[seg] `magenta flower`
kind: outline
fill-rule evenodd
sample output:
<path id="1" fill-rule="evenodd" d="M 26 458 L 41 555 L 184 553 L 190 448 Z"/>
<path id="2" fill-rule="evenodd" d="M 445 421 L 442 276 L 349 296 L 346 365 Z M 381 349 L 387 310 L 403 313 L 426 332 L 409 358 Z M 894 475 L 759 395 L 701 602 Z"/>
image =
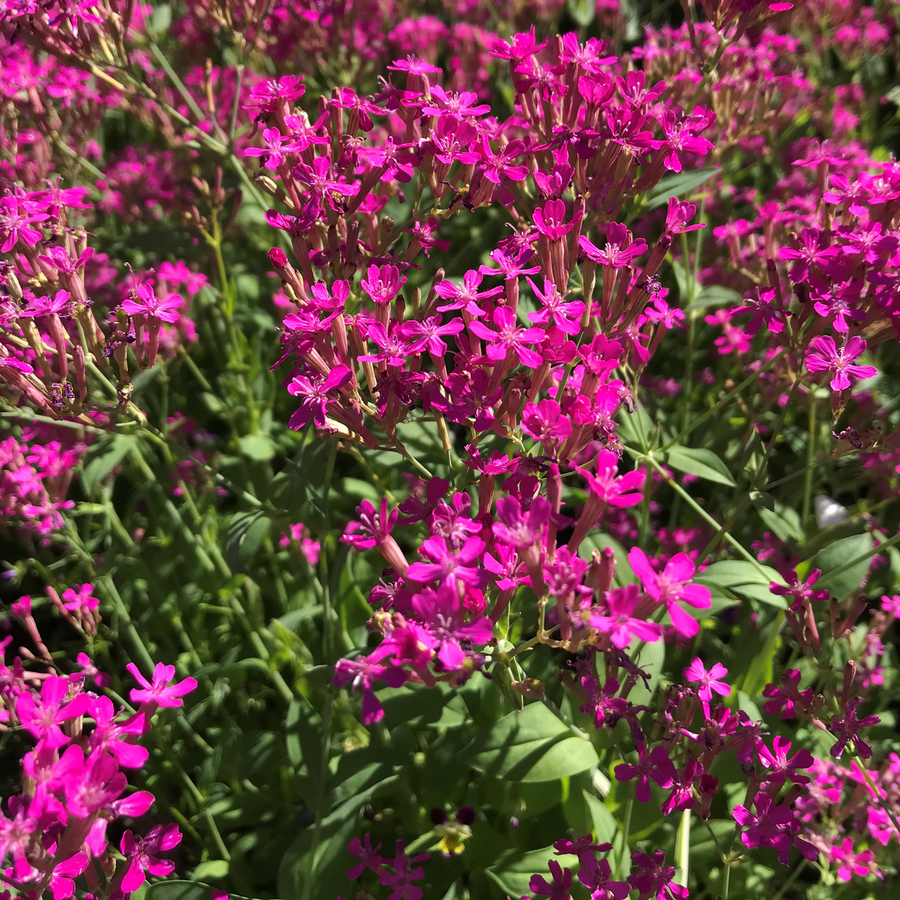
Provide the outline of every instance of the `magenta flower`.
<path id="1" fill-rule="evenodd" d="M 843 348 L 838 349 L 833 338 L 829 336 L 820 336 L 812 341 L 806 359 L 807 370 L 811 373 L 829 372 L 833 375 L 830 385 L 833 391 L 842 391 L 848 389 L 854 381 L 871 378 L 877 374 L 877 369 L 873 366 L 865 366 L 853 365 L 853 361 L 859 357 L 866 349 L 867 345 L 866 341 L 859 337 L 851 337 Z"/>
<path id="2" fill-rule="evenodd" d="M 637 869 L 628 878 L 628 883 L 639 892 L 640 896 L 657 900 L 687 900 L 689 893 L 688 889 L 674 881 L 676 868 L 665 864 L 665 850 L 656 850 L 650 855 L 639 852 L 632 853 L 632 861 Z"/>
<path id="3" fill-rule="evenodd" d="M 408 345 L 402 335 L 401 326 L 393 323 L 388 331 L 380 321 L 376 321 L 369 324 L 367 338 L 379 348 L 374 353 L 359 356 L 357 361 L 364 362 L 379 363 L 383 362 L 392 368 L 402 368 L 409 353 Z"/>
<path id="4" fill-rule="evenodd" d="M 553 882 L 548 882 L 543 876 L 536 874 L 531 877 L 529 884 L 530 889 L 535 895 L 545 896 L 551 900 L 571 900 L 570 889 L 572 885 L 573 875 L 570 869 L 563 869 L 557 861 L 550 859 L 548 865 Z"/>
<path id="5" fill-rule="evenodd" d="M 16 878 L 24 879 L 34 871 L 26 855 L 27 850 L 35 837 L 40 838 L 41 826 L 38 821 L 29 816 L 29 804 L 25 803 L 16 810 L 12 819 L 7 818 L 0 812 L 0 859 L 11 858 Z"/>
<path id="6" fill-rule="evenodd" d="M 487 582 L 487 573 L 477 567 L 485 546 L 484 541 L 476 537 L 471 537 L 455 552 L 448 544 L 445 538 L 435 535 L 424 541 L 418 552 L 431 562 L 417 562 L 410 565 L 407 574 L 408 580 L 422 584 L 438 581 L 445 583 L 457 580 L 474 587 L 483 587 Z"/>
<path id="7" fill-rule="evenodd" d="M 72 317 L 71 293 L 60 289 L 53 297 L 45 296 L 35 297 L 31 299 L 21 313 L 22 317 L 37 317 L 53 315 L 58 315 L 62 317 Z"/>
<path id="8" fill-rule="evenodd" d="M 407 340 L 406 346 L 407 352 L 417 354 L 426 348 L 431 355 L 437 357 L 442 357 L 446 354 L 448 347 L 442 337 L 459 334 L 466 327 L 459 317 L 443 325 L 441 315 L 435 315 L 422 321 L 414 320 L 409 320 L 403 323 L 400 328 L 401 337 Z"/>
<path id="9" fill-rule="evenodd" d="M 810 267 L 823 267 L 841 253 L 841 247 L 834 245 L 828 245 L 829 234 L 813 228 L 803 228 L 798 237 L 799 248 L 784 247 L 778 250 L 777 256 L 778 260 L 790 260 L 795 262 L 789 272 L 789 279 L 795 283 L 801 283 L 808 280 Z"/>
<path id="10" fill-rule="evenodd" d="M 576 223 L 577 219 L 573 219 L 567 222 L 565 221 L 567 213 L 565 201 L 558 199 L 551 199 L 546 201 L 543 208 L 537 207 L 533 214 L 534 223 L 539 232 L 545 236 L 551 241 L 560 241 L 570 232 Z"/>
<path id="11" fill-rule="evenodd" d="M 249 93 L 250 104 L 241 107 L 245 109 L 258 110 L 263 113 L 272 113 L 279 102 L 288 103 L 301 98 L 305 92 L 305 86 L 302 82 L 303 75 L 286 75 L 276 79 L 263 82 L 253 87 Z"/>
<path id="12" fill-rule="evenodd" d="M 630 550 L 628 558 L 632 568 L 642 583 L 647 594 L 658 602 L 666 605 L 673 625 L 680 634 L 689 638 L 695 636 L 699 630 L 699 622 L 677 605 L 682 602 L 695 608 L 706 609 L 711 606 L 711 595 L 709 589 L 704 586 L 689 583 L 694 576 L 696 569 L 694 564 L 686 553 L 675 554 L 666 564 L 663 573 L 659 574 L 652 567 L 644 551 L 636 547 Z"/>
<path id="13" fill-rule="evenodd" d="M 412 883 L 424 877 L 424 871 L 422 867 L 413 868 L 412 864 L 427 860 L 431 854 L 426 853 L 411 857 L 407 856 L 404 851 L 404 841 L 398 841 L 396 845 L 396 859 L 385 861 L 393 868 L 395 872 L 381 871 L 379 878 L 381 885 L 392 888 L 387 900 L 422 900 L 424 891 Z"/>
<path id="14" fill-rule="evenodd" d="M 413 595 L 411 602 L 412 609 L 421 620 L 431 650 L 436 650 L 437 660 L 444 671 L 462 671 L 470 655 L 464 648 L 487 644 L 493 638 L 493 621 L 482 615 L 478 615 L 468 622 L 463 620 L 464 612 L 455 589 L 443 585 L 435 591 L 429 590 Z M 422 644 L 421 631 L 414 636 L 417 644 Z"/>
<path id="15" fill-rule="evenodd" d="M 121 891 L 127 895 L 138 889 L 146 879 L 145 872 L 157 876 L 166 876 L 171 874 L 174 869 L 174 861 L 157 859 L 158 854 L 172 849 L 181 842 L 182 836 L 176 824 L 165 826 L 160 825 L 153 827 L 144 838 L 135 838 L 130 829 L 123 834 L 120 847 L 123 854 L 129 858 L 120 886 Z"/>
<path id="16" fill-rule="evenodd" d="M 328 404 L 334 402 L 333 394 L 350 381 L 352 376 L 350 369 L 344 365 L 338 365 L 331 370 L 327 376 L 322 376 L 317 373 L 295 376 L 287 388 L 288 393 L 301 399 L 301 405 L 291 416 L 289 423 L 290 428 L 296 431 L 302 430 L 311 419 L 318 428 L 328 428 L 327 415 Z"/>
<path id="17" fill-rule="evenodd" d="M 540 266 L 527 267 L 527 263 L 532 259 L 533 251 L 512 253 L 498 248 L 492 251 L 488 256 L 497 264 L 496 268 L 483 264 L 479 267 L 479 272 L 486 275 L 502 275 L 507 280 L 515 279 L 524 274 L 537 274 L 540 270 Z"/>
<path id="18" fill-rule="evenodd" d="M 610 636 L 611 644 L 620 649 L 626 649 L 636 639 L 649 643 L 657 642 L 662 636 L 662 629 L 659 624 L 634 617 L 634 611 L 640 601 L 640 591 L 636 584 L 609 590 L 605 599 L 606 610 L 602 612 L 592 612 L 589 618 L 591 627 Z"/>
<path id="19" fill-rule="evenodd" d="M 178 319 L 178 310 L 183 304 L 183 300 L 180 295 L 171 294 L 162 299 L 156 296 L 152 287 L 148 285 L 139 285 L 136 289 L 122 304 L 122 309 L 130 315 L 145 315 L 167 323 L 175 323 Z"/>
<path id="20" fill-rule="evenodd" d="M 462 286 L 458 286 L 448 280 L 443 280 L 434 286 L 434 291 L 438 296 L 452 302 L 437 307 L 439 312 L 447 312 L 452 310 L 461 309 L 476 317 L 481 317 L 486 314 L 480 305 L 481 301 L 491 298 L 503 293 L 503 287 L 499 286 L 482 291 L 479 288 L 484 277 L 482 273 L 473 269 L 464 273 Z"/>
<path id="21" fill-rule="evenodd" d="M 373 684 L 378 680 L 390 687 L 399 687 L 407 681 L 407 674 L 403 669 L 391 664 L 381 663 L 393 649 L 389 646 L 383 645 L 368 656 L 359 656 L 353 659 L 340 659 L 335 665 L 335 673 L 333 682 L 338 688 L 350 685 L 353 692 L 362 691 L 363 696 L 361 714 L 363 724 L 375 724 L 384 717 L 384 710 L 374 694 Z"/>
<path id="22" fill-rule="evenodd" d="M 107 697 L 99 697 L 93 701 L 90 713 L 96 724 L 87 741 L 93 756 L 105 751 L 113 755 L 120 766 L 128 768 L 141 768 L 148 759 L 149 751 L 144 747 L 132 741 L 146 732 L 149 726 L 145 714 L 136 714 L 123 723 L 116 722 L 116 713 L 112 703 Z"/>
<path id="23" fill-rule="evenodd" d="M 197 681 L 190 676 L 179 682 L 173 682 L 175 675 L 175 667 L 161 663 L 156 664 L 152 677 L 152 681 L 147 681 L 134 663 L 129 663 L 125 667 L 142 686 L 142 689 L 131 689 L 129 696 L 132 701 L 138 703 L 154 703 L 162 707 L 180 707 L 183 703 L 182 697 L 197 688 Z"/>
<path id="24" fill-rule="evenodd" d="M 777 734 L 773 740 L 773 749 L 769 750 L 761 738 L 757 738 L 755 746 L 761 765 L 772 771 L 766 773 L 766 781 L 773 784 L 783 784 L 787 778 L 794 784 L 806 784 L 810 783 L 810 778 L 801 774 L 796 770 L 809 768 L 815 764 L 815 759 L 807 749 L 799 749 L 792 758 L 788 756 L 791 748 L 791 743 Z"/>
<path id="25" fill-rule="evenodd" d="M 776 804 L 767 792 L 758 792 L 752 801 L 757 813 L 750 813 L 746 807 L 739 805 L 734 808 L 733 817 L 745 830 L 740 837 L 747 848 L 764 847 L 774 847 L 778 852 L 779 861 L 785 865 L 790 863 L 789 850 L 792 843 L 806 859 L 815 860 L 819 852 L 810 844 L 797 836 L 801 829 L 801 824 L 788 806 Z"/>
<path id="26" fill-rule="evenodd" d="M 783 720 L 791 719 L 797 716 L 798 709 L 802 710 L 808 707 L 814 698 L 813 690 L 808 688 L 801 692 L 799 688 L 801 674 L 799 670 L 786 670 L 782 676 L 780 688 L 773 684 L 766 685 L 762 692 L 767 701 L 763 706 L 763 711 L 768 715 L 774 715 L 779 712 Z"/>
<path id="27" fill-rule="evenodd" d="M 618 268 L 634 264 L 636 258 L 647 251 L 647 242 L 641 238 L 635 241 L 631 241 L 631 235 L 625 225 L 613 222 L 607 226 L 606 237 L 606 242 L 602 250 L 596 246 L 583 234 L 579 240 L 579 246 L 588 258 L 599 264 Z"/>
<path id="28" fill-rule="evenodd" d="M 728 696 L 731 690 L 730 686 L 726 682 L 719 680 L 729 671 L 720 663 L 715 663 L 708 671 L 699 657 L 695 657 L 689 665 L 683 669 L 683 676 L 688 683 L 700 684 L 697 690 L 698 697 L 706 703 L 711 702 L 713 692 L 722 696 Z"/>
<path id="29" fill-rule="evenodd" d="M 518 139 L 511 140 L 495 154 L 487 137 L 483 137 L 478 145 L 482 162 L 484 178 L 495 184 L 500 184 L 504 177 L 514 182 L 523 181 L 530 173 L 527 165 L 514 165 L 513 161 L 524 154 L 526 150 L 524 142 Z"/>
<path id="30" fill-rule="evenodd" d="M 79 694 L 70 700 L 69 696 L 70 684 L 65 677 L 49 676 L 42 682 L 39 702 L 31 691 L 23 691 L 16 699 L 16 712 L 23 727 L 39 741 L 54 749 L 61 747 L 71 739 L 62 732 L 60 724 L 85 714 L 90 707 L 90 698 L 85 694 Z"/>
<path id="31" fill-rule="evenodd" d="M 541 325 L 554 325 L 566 334 L 574 336 L 580 333 L 581 329 L 580 319 L 585 309 L 585 304 L 581 300 L 565 301 L 568 291 L 561 294 L 550 279 L 544 279 L 544 291 L 539 290 L 530 278 L 526 278 L 535 295 L 541 302 L 542 308 L 536 312 L 528 314 L 531 321 Z"/>
<path id="32" fill-rule="evenodd" d="M 552 506 L 546 498 L 538 495 L 524 511 L 518 498 L 514 496 L 504 496 L 497 501 L 497 520 L 492 525 L 492 531 L 498 540 L 521 549 L 529 548 L 540 541 L 544 525 L 551 519 Z"/>
<path id="33" fill-rule="evenodd" d="M 606 504 L 618 508 L 634 506 L 641 501 L 643 495 L 641 491 L 645 480 L 644 472 L 635 470 L 618 477 L 618 458 L 614 452 L 609 450 L 601 450 L 596 459 L 595 474 L 576 466 L 576 471 L 586 479 L 591 493 Z"/>
<path id="34" fill-rule="evenodd" d="M 409 54 L 405 59 L 394 60 L 392 65 L 385 67 L 390 71 L 406 72 L 412 74 L 421 74 L 440 73 L 442 70 L 413 54 Z"/>
<path id="35" fill-rule="evenodd" d="M 550 453 L 555 444 L 565 441 L 572 432 L 572 420 L 567 416 L 562 414 L 559 404 L 550 398 L 546 398 L 536 403 L 527 403 L 523 410 L 521 422 L 523 432 L 542 443 L 545 452 Z"/>
<path id="36" fill-rule="evenodd" d="M 66 812 L 71 816 L 80 819 L 88 819 L 119 798 L 127 786 L 127 778 L 119 769 L 118 761 L 110 754 L 93 754 L 85 762 L 79 773 L 70 773 L 64 784 Z"/>
<path id="37" fill-rule="evenodd" d="M 379 854 L 382 844 L 378 844 L 373 848 L 371 844 L 371 834 L 367 832 L 361 842 L 359 838 L 353 838 L 348 845 L 349 852 L 358 857 L 359 863 L 346 872 L 348 879 L 358 879 L 367 868 L 377 873 L 378 869 L 386 861 Z"/>
<path id="38" fill-rule="evenodd" d="M 448 116 L 456 119 L 460 119 L 465 116 L 476 116 L 483 115 L 492 111 L 488 104 L 475 104 L 479 96 L 474 92 L 468 91 L 458 92 L 446 92 L 439 86 L 435 85 L 430 88 L 431 100 L 422 107 L 422 114 L 430 116 Z"/>
<path id="39" fill-rule="evenodd" d="M 399 270 L 396 266 L 390 265 L 379 266 L 370 264 L 366 278 L 361 279 L 361 286 L 372 300 L 377 304 L 384 304 L 392 302 L 396 297 L 400 289 L 407 280 L 405 276 L 401 277 Z"/>
<path id="40" fill-rule="evenodd" d="M 872 749 L 859 735 L 860 730 L 877 724 L 881 721 L 879 716 L 873 714 L 866 716 L 861 719 L 857 718 L 856 711 L 863 700 L 860 696 L 855 696 L 848 700 L 842 715 L 836 716 L 828 726 L 828 730 L 837 736 L 837 741 L 830 751 L 830 755 L 835 759 L 840 759 L 849 742 L 853 743 L 857 754 L 863 759 L 869 759 L 872 755 Z"/>
<path id="41" fill-rule="evenodd" d="M 627 782 L 637 777 L 638 781 L 634 792 L 639 802 L 649 803 L 652 798 L 649 782 L 651 778 L 662 788 L 668 788 L 673 784 L 677 771 L 671 761 L 667 750 L 661 745 L 656 745 L 651 752 L 647 755 L 645 744 L 642 742 L 637 745 L 638 761 L 636 765 L 624 763 L 617 765 L 614 771 L 616 780 L 620 782 Z"/>
<path id="42" fill-rule="evenodd" d="M 62 598 L 65 602 L 65 608 L 72 612 L 79 612 L 83 613 L 95 610 L 99 607 L 99 599 L 92 596 L 94 585 L 87 583 L 76 586 L 77 588 L 70 588 L 63 592 Z"/>
<path id="43" fill-rule="evenodd" d="M 676 773 L 671 786 L 672 791 L 663 803 L 661 809 L 663 815 L 667 816 L 678 810 L 692 809 L 694 802 L 693 792 L 695 784 L 704 774 L 704 769 L 699 761 L 691 757 L 687 761 L 684 770 Z"/>
<path id="44" fill-rule="evenodd" d="M 370 501 L 363 500 L 356 510 L 358 521 L 351 521 L 347 526 L 340 540 L 361 551 L 371 549 L 384 542 L 390 534 L 396 524 L 399 514 L 399 509 L 394 509 L 388 514 L 387 507 L 387 499 L 383 497 L 381 502 L 380 509 L 377 513 Z"/>
<path id="45" fill-rule="evenodd" d="M 17 197 L 13 196 L 0 197 L 0 237 L 3 241 L 0 245 L 0 252 L 7 253 L 11 251 L 20 238 L 26 245 L 33 245 L 39 242 L 42 236 L 40 231 L 29 226 L 33 223 L 46 221 L 50 216 L 45 212 L 39 211 L 36 205 L 30 202 L 26 205 L 22 205 Z"/>
<path id="46" fill-rule="evenodd" d="M 469 324 L 470 331 L 478 337 L 490 343 L 486 350 L 487 357 L 496 362 L 501 362 L 509 356 L 517 356 L 522 365 L 532 368 L 538 368 L 543 360 L 542 354 L 524 345 L 542 343 L 546 338 L 546 334 L 542 329 L 535 327 L 523 328 L 518 326 L 516 316 L 509 308 L 504 306 L 495 308 L 493 315 L 493 322 L 497 329 L 496 333 L 479 321 L 474 321 Z"/>
<path id="47" fill-rule="evenodd" d="M 834 844 L 830 849 L 831 862 L 838 864 L 837 877 L 840 882 L 849 882 L 853 876 L 863 877 L 869 874 L 871 870 L 870 865 L 874 858 L 874 852 L 870 849 L 857 852 L 853 846 L 853 841 L 852 837 L 846 837 L 839 843 Z"/>

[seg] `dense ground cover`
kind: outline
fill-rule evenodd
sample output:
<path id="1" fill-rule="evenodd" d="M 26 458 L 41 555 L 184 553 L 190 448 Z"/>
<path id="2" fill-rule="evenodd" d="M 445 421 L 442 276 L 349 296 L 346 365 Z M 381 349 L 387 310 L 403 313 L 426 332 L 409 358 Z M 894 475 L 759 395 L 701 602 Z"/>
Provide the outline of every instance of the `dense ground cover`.
<path id="1" fill-rule="evenodd" d="M 0 588 L 6 607 L 0 731 L 4 754 L 0 847 L 8 896 L 207 900 L 222 893 L 253 898 L 583 898 L 892 898 L 898 890 L 900 791 L 895 620 L 900 613 L 900 188 L 896 4 L 822 3 L 482 3 L 64 0 L 0 0 Z"/>

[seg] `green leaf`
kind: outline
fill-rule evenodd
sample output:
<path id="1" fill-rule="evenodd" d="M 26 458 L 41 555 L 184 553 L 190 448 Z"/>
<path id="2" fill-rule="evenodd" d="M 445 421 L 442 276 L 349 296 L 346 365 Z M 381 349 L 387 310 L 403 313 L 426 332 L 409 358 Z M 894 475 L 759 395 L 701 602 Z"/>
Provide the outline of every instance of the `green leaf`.
<path id="1" fill-rule="evenodd" d="M 567 7 L 572 18 L 580 27 L 585 28 L 593 22 L 596 14 L 596 5 L 594 0 L 568 0 Z"/>
<path id="2" fill-rule="evenodd" d="M 697 313 L 707 308 L 735 303 L 742 300 L 742 295 L 733 289 L 718 285 L 703 286 L 698 295 L 685 309 L 686 313 Z"/>
<path id="3" fill-rule="evenodd" d="M 384 725 L 390 729 L 402 724 L 411 727 L 458 727 L 469 721 L 469 713 L 463 700 L 456 690 L 451 689 L 446 683 L 440 683 L 432 688 L 413 685 L 405 685 L 400 688 L 385 688 L 378 691 L 376 695 L 384 709 Z"/>
<path id="4" fill-rule="evenodd" d="M 735 483 L 725 463 L 712 451 L 704 448 L 690 448 L 675 444 L 668 450 L 666 460 L 669 466 L 677 470 L 717 483 L 734 487 Z"/>
<path id="5" fill-rule="evenodd" d="M 277 448 L 271 438 L 267 434 L 257 433 L 242 436 L 239 441 L 240 450 L 242 454 L 252 460 L 260 462 L 266 462 L 270 460 L 275 456 Z"/>
<path id="6" fill-rule="evenodd" d="M 803 532 L 799 514 L 792 508 L 775 499 L 774 509 L 770 510 L 763 507 L 757 509 L 765 526 L 780 540 L 784 542 L 794 541 L 799 543 L 803 538 Z"/>
<path id="7" fill-rule="evenodd" d="M 705 168 L 697 170 L 686 171 L 663 178 L 647 195 L 647 204 L 646 209 L 653 209 L 668 203 L 669 199 L 687 194 L 718 172 L 719 168 Z"/>
<path id="8" fill-rule="evenodd" d="M 840 602 L 858 590 L 871 565 L 872 537 L 867 533 L 862 533 L 841 539 L 824 548 L 810 560 L 802 564 L 806 573 L 813 569 L 822 569 L 822 575 L 815 585 L 815 589 L 828 589 Z M 840 569 L 847 563 L 860 557 L 864 557 L 857 564 L 834 575 L 829 574 Z"/>
<path id="9" fill-rule="evenodd" d="M 514 849 L 503 852 L 496 863 L 486 869 L 487 875 L 499 888 L 504 895 L 515 898 L 530 895 L 529 883 L 533 874 L 549 875 L 548 861 L 556 858 L 552 844 L 547 848 L 529 851 Z M 575 860 L 567 865 L 573 868 L 579 863 Z M 562 864 L 569 857 L 562 857 L 557 860 Z"/>
<path id="10" fill-rule="evenodd" d="M 737 597 L 757 600 L 780 609 L 786 608 L 785 598 L 770 591 L 770 583 L 786 584 L 777 570 L 767 566 L 754 564 L 744 560 L 724 560 L 712 564 L 695 578 L 695 582 L 727 592 Z"/>
<path id="11" fill-rule="evenodd" d="M 84 468 L 80 478 L 86 494 L 90 495 L 98 484 L 107 477 L 110 473 L 130 452 L 138 447 L 138 440 L 136 436 L 125 434 L 114 434 L 104 445 L 103 451 L 91 459 Z"/>
<path id="12" fill-rule="evenodd" d="M 146 893 L 146 900 L 210 900 L 213 888 L 200 882 L 181 880 L 168 880 L 150 885 Z"/>
<path id="13" fill-rule="evenodd" d="M 619 428 L 618 432 L 626 443 L 639 448 L 645 451 L 649 450 L 658 432 L 658 427 L 651 418 L 643 404 L 637 399 L 632 413 L 623 408 L 619 415 Z"/>
<path id="14" fill-rule="evenodd" d="M 612 813 L 602 800 L 589 791 L 585 790 L 583 795 L 589 809 L 595 837 L 598 843 L 612 842 L 618 830 L 618 825 Z"/>
<path id="15" fill-rule="evenodd" d="M 355 859 L 346 848 L 360 828 L 361 808 L 356 806 L 340 816 L 322 822 L 320 827 L 308 827 L 287 847 L 278 869 L 277 890 L 280 895 L 292 898 L 298 898 L 305 895 L 304 888 L 309 882 L 315 884 L 314 897 L 336 897 L 345 893 L 348 886 L 346 871 L 353 866 Z"/>
<path id="16" fill-rule="evenodd" d="M 271 525 L 271 521 L 268 516 L 262 515 L 255 519 L 245 531 L 240 541 L 239 554 L 240 559 L 245 567 L 249 566 L 268 535 Z"/>
<path id="17" fill-rule="evenodd" d="M 512 781 L 531 782 L 552 781 L 581 772 L 597 764 L 599 759 L 593 745 L 586 739 L 581 737 L 562 721 L 544 703 L 536 702 L 505 716 L 472 742 L 463 752 L 464 757 L 471 760 L 472 767 L 490 776 Z"/>
<path id="18" fill-rule="evenodd" d="M 648 682 L 639 679 L 629 695 L 629 700 L 637 706 L 647 705 L 651 700 L 658 686 L 665 659 L 666 648 L 663 639 L 655 642 L 642 644 L 636 654 L 632 654 L 634 661 L 648 676 Z"/>
<path id="19" fill-rule="evenodd" d="M 172 20 L 172 10 L 170 4 L 163 4 L 156 7 L 153 11 L 150 17 L 150 26 L 149 31 L 157 37 L 167 32 Z"/>
<path id="20" fill-rule="evenodd" d="M 216 880 L 227 877 L 229 870 L 229 864 L 227 860 L 217 859 L 203 861 L 194 869 L 193 874 L 194 878 L 200 879 L 205 878 Z"/>

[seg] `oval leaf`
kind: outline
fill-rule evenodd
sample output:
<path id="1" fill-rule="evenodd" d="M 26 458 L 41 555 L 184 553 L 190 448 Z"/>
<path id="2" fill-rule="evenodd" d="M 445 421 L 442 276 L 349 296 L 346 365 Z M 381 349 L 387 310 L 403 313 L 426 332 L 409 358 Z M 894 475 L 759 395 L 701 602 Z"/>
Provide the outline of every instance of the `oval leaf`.
<path id="1" fill-rule="evenodd" d="M 669 450 L 666 457 L 668 465 L 677 470 L 717 483 L 734 487 L 735 483 L 724 462 L 713 452 L 704 448 L 690 448 L 675 444 Z"/>
<path id="2" fill-rule="evenodd" d="M 840 602 L 858 590 L 871 564 L 872 539 L 868 532 L 850 536 L 834 542 L 817 553 L 805 566 L 805 570 L 822 569 L 822 575 L 815 585 L 815 589 L 828 589 Z M 860 560 L 848 568 L 843 568 L 846 564 L 855 560 Z"/>
<path id="3" fill-rule="evenodd" d="M 527 705 L 522 711 L 510 713 L 501 719 L 485 733 L 474 740 L 463 752 L 475 769 L 492 777 L 521 782 L 553 781 L 582 772 L 598 763 L 599 758 L 592 744 L 578 735 L 564 723 L 544 704 L 539 702 Z"/>
<path id="4" fill-rule="evenodd" d="M 670 198 L 677 197 L 687 194 L 718 172 L 718 168 L 705 168 L 697 170 L 683 172 L 663 178 L 648 194 L 647 209 L 651 209 L 667 204 Z"/>

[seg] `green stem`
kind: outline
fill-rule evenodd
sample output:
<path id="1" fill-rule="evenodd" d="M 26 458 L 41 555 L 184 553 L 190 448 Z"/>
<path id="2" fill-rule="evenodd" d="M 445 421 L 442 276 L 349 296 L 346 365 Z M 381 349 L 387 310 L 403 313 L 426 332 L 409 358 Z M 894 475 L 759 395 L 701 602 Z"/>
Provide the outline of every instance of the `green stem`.
<path id="1" fill-rule="evenodd" d="M 718 532 L 722 530 L 720 524 L 708 513 L 685 491 L 683 487 L 673 480 L 659 464 L 652 455 L 639 453 L 630 448 L 626 448 L 640 461 L 646 461 L 656 469 L 664 479 L 690 507 Z M 726 531 L 723 531 L 723 537 L 741 556 L 756 567 L 768 581 L 769 576 L 757 559 Z"/>
<path id="2" fill-rule="evenodd" d="M 793 885 L 800 875 L 806 868 L 808 862 L 805 858 L 800 861 L 798 866 L 794 869 L 782 885 L 780 889 L 770 900 L 782 900 L 789 888 Z"/>
<path id="3" fill-rule="evenodd" d="M 771 358 L 757 371 L 752 374 L 730 391 L 710 409 L 705 412 L 687 426 L 677 435 L 662 447 L 662 451 L 668 450 L 674 445 L 682 442 L 687 435 L 714 416 L 729 402 L 745 388 L 759 381 L 759 376 L 773 367 L 787 351 L 783 348 Z"/>
<path id="4" fill-rule="evenodd" d="M 815 444 L 817 404 L 815 394 L 811 394 L 811 398 L 809 416 L 807 456 L 807 465 L 805 470 L 804 491 L 802 504 L 801 525 L 805 535 L 810 512 L 813 483 L 813 474 L 814 468 L 813 464 Z"/>

